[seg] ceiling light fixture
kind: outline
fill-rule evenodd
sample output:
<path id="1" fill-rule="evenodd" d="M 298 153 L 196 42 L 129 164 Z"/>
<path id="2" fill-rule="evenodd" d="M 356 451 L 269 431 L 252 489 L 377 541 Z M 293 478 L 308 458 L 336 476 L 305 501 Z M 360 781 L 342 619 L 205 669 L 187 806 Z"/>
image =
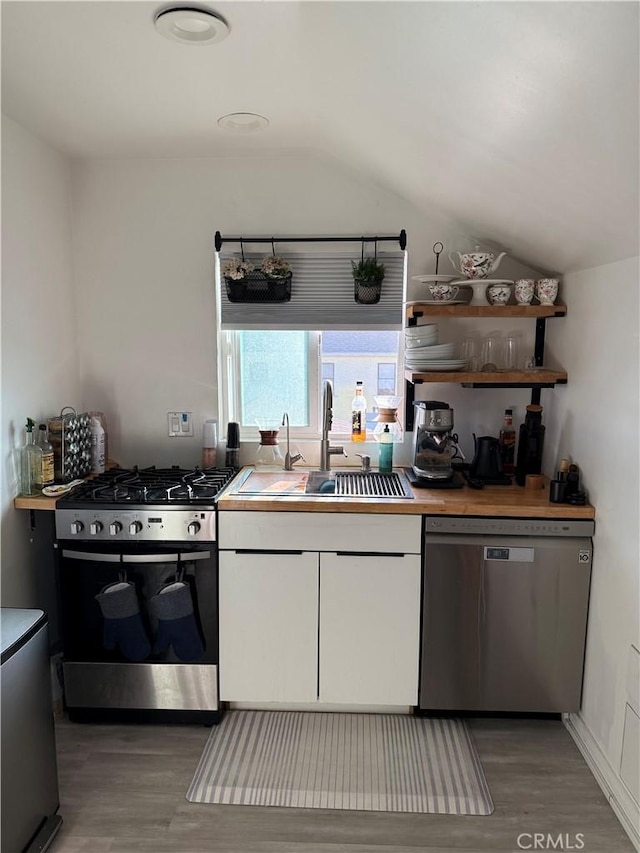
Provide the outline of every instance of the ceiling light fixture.
<path id="1" fill-rule="evenodd" d="M 170 8 L 157 14 L 155 20 L 155 26 L 158 32 L 167 38 L 184 44 L 197 45 L 207 45 L 219 42 L 228 36 L 230 29 L 225 20 L 216 13 L 206 9 L 190 8 Z"/>
<path id="2" fill-rule="evenodd" d="M 233 132 L 242 133 L 248 133 L 260 131 L 268 127 L 270 123 L 266 117 L 257 114 L 246 112 L 237 112 L 225 115 L 219 118 L 217 122 L 220 127 Z"/>

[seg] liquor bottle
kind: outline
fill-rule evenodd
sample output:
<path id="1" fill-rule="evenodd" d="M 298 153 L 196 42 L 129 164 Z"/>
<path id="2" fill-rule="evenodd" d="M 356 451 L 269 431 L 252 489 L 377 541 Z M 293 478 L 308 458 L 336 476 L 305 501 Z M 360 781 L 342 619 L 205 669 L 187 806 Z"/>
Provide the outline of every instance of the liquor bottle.
<path id="1" fill-rule="evenodd" d="M 21 453 L 21 494 L 28 496 L 40 494 L 42 486 L 42 449 L 34 443 L 34 435 L 33 431 L 35 423 L 31 418 L 27 418 L 26 431 L 26 442 Z"/>
<path id="2" fill-rule="evenodd" d="M 541 473 L 545 427 L 542 423 L 542 405 L 531 404 L 526 407 L 525 422 L 520 425 L 517 458 L 515 473 L 516 483 L 521 486 L 525 485 L 526 475 Z"/>
<path id="3" fill-rule="evenodd" d="M 503 424 L 499 434 L 499 454 L 502 466 L 503 473 L 511 476 L 514 472 L 514 467 L 516 432 L 513 426 L 512 409 L 505 409 Z"/>
<path id="4" fill-rule="evenodd" d="M 40 424 L 38 429 L 37 444 L 42 449 L 42 472 L 41 479 L 42 487 L 51 486 L 54 482 L 54 450 L 52 445 L 47 436 L 47 429 L 46 424 Z"/>
<path id="5" fill-rule="evenodd" d="M 393 436 L 389 429 L 389 425 L 387 423 L 379 439 L 379 471 L 382 473 L 391 473 L 393 461 Z"/>
<path id="6" fill-rule="evenodd" d="M 363 393 L 363 385 L 362 381 L 356 381 L 355 395 L 352 401 L 351 412 L 351 440 L 354 442 L 366 442 L 366 411 L 367 405 Z"/>

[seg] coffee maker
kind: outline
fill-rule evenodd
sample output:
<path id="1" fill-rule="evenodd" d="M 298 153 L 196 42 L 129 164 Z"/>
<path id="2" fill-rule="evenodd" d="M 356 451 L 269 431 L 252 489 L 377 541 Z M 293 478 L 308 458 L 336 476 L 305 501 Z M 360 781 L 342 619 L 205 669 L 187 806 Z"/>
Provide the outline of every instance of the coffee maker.
<path id="1" fill-rule="evenodd" d="M 415 409 L 412 454 L 412 472 L 418 478 L 438 486 L 454 481 L 454 472 L 451 461 L 456 457 L 464 458 L 458 444 L 458 436 L 453 431 L 453 411 L 447 403 L 439 401 L 417 401 L 413 404 Z"/>

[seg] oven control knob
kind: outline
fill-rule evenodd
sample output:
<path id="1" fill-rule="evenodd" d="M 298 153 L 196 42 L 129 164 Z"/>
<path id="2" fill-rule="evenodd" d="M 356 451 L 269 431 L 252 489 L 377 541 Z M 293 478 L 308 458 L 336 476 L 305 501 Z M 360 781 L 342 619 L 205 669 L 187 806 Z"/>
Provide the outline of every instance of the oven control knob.
<path id="1" fill-rule="evenodd" d="M 190 536 L 194 536 L 197 535 L 201 528 L 200 522 L 194 521 L 188 524 L 187 531 Z"/>
<path id="2" fill-rule="evenodd" d="M 115 521 L 109 524 L 109 531 L 110 535 L 115 535 L 119 534 L 122 530 L 122 525 L 119 521 Z"/>
<path id="3" fill-rule="evenodd" d="M 95 535 L 99 533 L 103 530 L 103 523 L 99 521 L 95 521 L 90 523 L 90 534 Z"/>
<path id="4" fill-rule="evenodd" d="M 73 535 L 77 535 L 77 534 L 81 533 L 84 528 L 84 524 L 78 520 L 74 520 L 76 521 L 71 522 L 70 528 Z"/>
<path id="5" fill-rule="evenodd" d="M 143 528 L 142 522 L 138 521 L 134 521 L 129 524 L 128 530 L 130 535 L 135 535 L 141 532 Z"/>

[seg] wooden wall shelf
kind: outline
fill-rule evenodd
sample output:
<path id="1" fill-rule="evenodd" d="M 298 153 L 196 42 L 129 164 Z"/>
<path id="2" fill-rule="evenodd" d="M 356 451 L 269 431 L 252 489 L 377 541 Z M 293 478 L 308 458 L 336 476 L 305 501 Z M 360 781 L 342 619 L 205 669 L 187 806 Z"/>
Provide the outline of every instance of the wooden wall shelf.
<path id="1" fill-rule="evenodd" d="M 409 370 L 405 370 L 405 379 L 413 384 L 428 383 L 449 383 L 462 384 L 467 386 L 500 387 L 552 387 L 557 384 L 567 384 L 567 373 L 563 371 L 556 371 L 545 369 L 530 370 L 487 372 L 454 371 L 450 372 L 418 372 Z"/>
<path id="2" fill-rule="evenodd" d="M 518 317 L 531 319 L 559 317 L 566 316 L 567 310 L 565 305 L 555 305 L 549 306 L 537 305 L 522 306 L 518 305 L 494 306 L 449 305 L 445 304 L 437 305 L 418 303 L 406 305 L 407 319 L 424 316 L 460 318 L 467 317 L 486 317 L 497 318 Z"/>

